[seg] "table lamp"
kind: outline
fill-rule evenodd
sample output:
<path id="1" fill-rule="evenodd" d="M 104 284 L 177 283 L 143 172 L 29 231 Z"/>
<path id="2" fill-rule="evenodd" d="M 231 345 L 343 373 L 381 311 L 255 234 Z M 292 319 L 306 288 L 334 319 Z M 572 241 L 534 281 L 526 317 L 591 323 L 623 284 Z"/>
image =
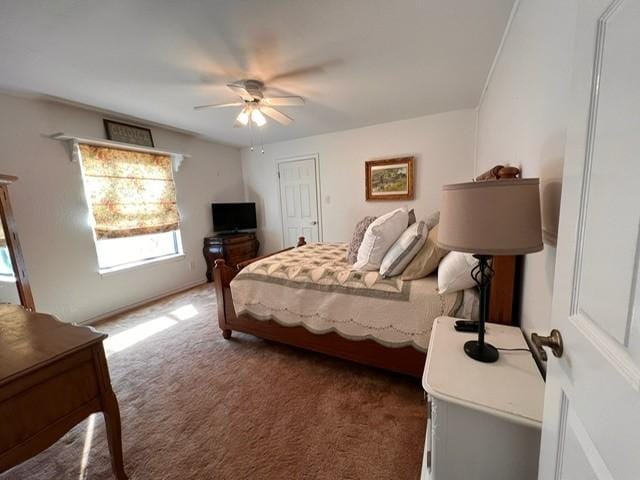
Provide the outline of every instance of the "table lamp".
<path id="1" fill-rule="evenodd" d="M 543 249 L 541 226 L 539 179 L 506 179 L 502 180 L 443 185 L 438 240 L 438 245 L 452 251 L 471 253 L 479 261 L 470 274 L 480 290 L 480 311 L 478 340 L 466 342 L 464 348 L 467 355 L 476 360 L 488 363 L 497 361 L 499 354 L 497 349 L 484 341 L 488 309 L 488 298 L 490 283 L 494 273 L 489 262 L 494 255 L 520 255 L 539 251 Z"/>

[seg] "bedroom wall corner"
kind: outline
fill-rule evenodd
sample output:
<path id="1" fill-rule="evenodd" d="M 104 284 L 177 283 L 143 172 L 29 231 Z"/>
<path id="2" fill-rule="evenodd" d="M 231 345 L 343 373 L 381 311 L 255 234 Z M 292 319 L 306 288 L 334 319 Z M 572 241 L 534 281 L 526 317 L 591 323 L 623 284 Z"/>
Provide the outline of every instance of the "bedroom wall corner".
<path id="1" fill-rule="evenodd" d="M 557 231 L 565 142 L 565 134 L 568 118 L 568 103 L 572 70 L 577 0 L 558 2 L 551 0 L 519 0 L 516 4 L 478 108 L 478 128 L 476 150 L 476 173 L 480 173 L 498 163 L 520 166 L 524 177 L 540 177 L 545 243 L 545 251 L 525 256 L 520 312 L 521 326 L 526 333 L 534 331 L 546 333 L 550 327 L 556 249 L 550 240 Z"/>

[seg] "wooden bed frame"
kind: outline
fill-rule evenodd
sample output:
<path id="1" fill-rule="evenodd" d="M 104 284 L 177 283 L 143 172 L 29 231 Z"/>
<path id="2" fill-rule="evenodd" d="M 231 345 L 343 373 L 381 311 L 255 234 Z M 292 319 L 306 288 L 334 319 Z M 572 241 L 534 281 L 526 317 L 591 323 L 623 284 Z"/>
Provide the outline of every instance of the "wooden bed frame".
<path id="1" fill-rule="evenodd" d="M 245 267 L 254 262 L 291 249 L 286 249 L 240 263 L 234 268 L 226 265 L 224 259 L 216 259 L 214 271 L 214 284 L 217 300 L 219 326 L 225 339 L 230 339 L 233 331 L 243 332 L 266 339 L 356 362 L 420 378 L 422 374 L 426 357 L 426 353 L 417 350 L 411 346 L 396 348 L 384 346 L 370 339 L 356 341 L 347 339 L 334 332 L 319 335 L 312 333 L 302 326 L 283 326 L 272 320 L 259 320 L 247 314 L 237 315 L 234 308 L 230 287 L 231 280 Z M 491 323 L 514 324 L 514 301 L 516 273 L 516 256 L 495 256 L 493 262 L 494 276 L 491 287 L 489 306 L 489 316 Z M 511 167 L 496 166 L 475 179 L 482 181 L 503 178 L 516 178 L 520 172 L 517 168 Z M 304 237 L 299 237 L 298 247 L 306 244 Z"/>

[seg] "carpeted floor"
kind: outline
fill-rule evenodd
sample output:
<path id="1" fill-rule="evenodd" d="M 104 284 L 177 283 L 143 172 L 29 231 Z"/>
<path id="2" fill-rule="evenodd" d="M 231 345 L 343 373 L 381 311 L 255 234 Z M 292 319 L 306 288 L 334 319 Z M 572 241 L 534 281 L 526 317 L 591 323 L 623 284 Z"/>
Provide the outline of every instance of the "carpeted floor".
<path id="1" fill-rule="evenodd" d="M 235 333 L 232 340 L 224 341 L 217 326 L 214 294 L 210 286 L 203 286 L 104 322 L 97 327 L 109 333 L 107 352 L 112 381 L 121 408 L 125 467 L 131 479 L 419 479 L 426 420 L 422 393 L 417 381 Z M 0 476 L 0 480 L 17 479 L 112 479 L 102 415 L 94 415 L 38 456 Z"/>

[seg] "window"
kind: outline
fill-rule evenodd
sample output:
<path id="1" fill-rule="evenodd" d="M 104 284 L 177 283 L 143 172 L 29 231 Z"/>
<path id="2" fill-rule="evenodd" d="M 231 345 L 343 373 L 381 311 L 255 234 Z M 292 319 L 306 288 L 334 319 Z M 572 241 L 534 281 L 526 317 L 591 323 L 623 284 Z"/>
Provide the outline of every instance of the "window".
<path id="1" fill-rule="evenodd" d="M 82 169 L 86 197 L 90 208 L 99 267 L 101 271 L 117 269 L 182 253 L 181 239 L 171 159 L 168 155 L 164 155 L 82 144 L 80 148 Z"/>
<path id="2" fill-rule="evenodd" d="M 6 240 L 2 223 L 0 223 L 0 281 L 14 281 L 14 275 L 12 263 Z"/>
<path id="3" fill-rule="evenodd" d="M 111 239 L 95 240 L 99 265 L 101 269 L 111 269 L 124 266 L 130 264 L 134 264 L 149 261 L 182 253 L 181 248 L 181 242 L 179 231 L 161 233 Z"/>
<path id="4" fill-rule="evenodd" d="M 0 244 L 0 280 L 14 280 L 14 274 L 11 260 L 7 246 Z"/>

